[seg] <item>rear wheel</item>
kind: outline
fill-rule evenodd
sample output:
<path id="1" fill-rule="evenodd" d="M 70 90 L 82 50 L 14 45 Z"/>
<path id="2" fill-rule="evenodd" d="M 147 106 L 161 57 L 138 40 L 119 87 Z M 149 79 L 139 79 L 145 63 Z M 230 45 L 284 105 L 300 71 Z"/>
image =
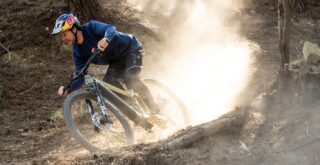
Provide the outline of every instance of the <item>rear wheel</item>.
<path id="1" fill-rule="evenodd" d="M 64 112 L 64 119 L 67 126 L 73 137 L 79 142 L 87 149 L 92 152 L 96 152 L 115 147 L 119 147 L 132 144 L 134 143 L 134 137 L 133 132 L 127 120 L 121 112 L 112 104 L 105 99 L 105 103 L 107 108 L 107 112 L 112 122 L 105 122 L 101 113 L 95 98 L 91 92 L 87 91 L 83 91 L 79 90 L 70 94 L 65 101 L 63 106 Z M 92 105 L 90 105 L 94 111 L 93 117 L 97 127 L 94 127 L 92 122 L 88 108 L 88 103 Z"/>
<path id="2" fill-rule="evenodd" d="M 179 97 L 170 89 L 161 83 L 153 79 L 144 79 L 143 81 L 150 91 L 156 104 L 158 104 L 159 108 L 162 109 L 160 113 L 168 118 L 172 124 L 178 127 L 179 126 L 184 126 L 188 124 L 189 124 L 190 120 L 188 111 L 185 105 Z"/>
<path id="3" fill-rule="evenodd" d="M 159 115 L 163 117 L 167 122 L 166 126 L 160 130 L 159 130 L 161 133 L 160 137 L 165 137 L 187 126 L 190 122 L 189 114 L 187 109 L 186 107 L 180 98 L 171 90 L 167 87 L 161 83 L 155 80 L 151 79 L 144 79 L 143 81 L 144 83 L 149 89 L 153 97 L 155 103 L 159 106 L 160 110 Z"/>

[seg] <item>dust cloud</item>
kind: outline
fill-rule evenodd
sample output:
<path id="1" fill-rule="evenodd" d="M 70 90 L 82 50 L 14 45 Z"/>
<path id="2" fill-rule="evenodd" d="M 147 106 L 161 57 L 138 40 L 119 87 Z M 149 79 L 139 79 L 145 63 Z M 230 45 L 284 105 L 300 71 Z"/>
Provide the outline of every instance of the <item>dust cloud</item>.
<path id="1" fill-rule="evenodd" d="M 238 24 L 237 20 L 232 18 L 234 14 L 239 12 L 243 4 L 230 0 L 169 0 L 127 0 L 152 21 L 158 26 L 159 32 L 165 39 L 165 43 L 160 43 L 162 47 L 161 52 L 157 52 L 157 56 L 162 57 L 156 62 L 152 61 L 152 66 L 146 66 L 152 68 L 152 76 L 165 83 L 181 97 L 189 109 L 192 122 L 192 125 L 198 124 L 212 120 L 218 117 L 232 109 L 236 102 L 235 98 L 240 91 L 244 88 L 250 76 L 250 65 L 252 62 L 250 55 L 252 51 L 251 44 L 237 34 L 237 28 Z"/>

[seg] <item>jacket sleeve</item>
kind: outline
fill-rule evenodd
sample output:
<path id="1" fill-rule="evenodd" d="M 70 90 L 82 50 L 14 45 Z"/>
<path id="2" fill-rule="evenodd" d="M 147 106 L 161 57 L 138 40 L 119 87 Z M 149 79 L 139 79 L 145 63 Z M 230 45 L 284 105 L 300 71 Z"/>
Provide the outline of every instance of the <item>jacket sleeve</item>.
<path id="1" fill-rule="evenodd" d="M 92 34 L 98 37 L 99 38 L 106 38 L 109 43 L 114 37 L 116 33 L 116 29 L 115 26 L 108 24 L 92 20 L 92 21 L 89 22 L 88 26 Z"/>
<path id="2" fill-rule="evenodd" d="M 80 57 L 77 50 L 74 49 L 73 52 L 75 67 L 75 72 L 74 76 L 78 75 L 83 67 L 85 66 L 85 62 L 82 61 L 79 57 Z M 84 79 L 85 78 L 81 77 L 78 79 L 73 81 L 70 85 L 70 90 L 73 91 L 81 87 L 84 83 Z"/>

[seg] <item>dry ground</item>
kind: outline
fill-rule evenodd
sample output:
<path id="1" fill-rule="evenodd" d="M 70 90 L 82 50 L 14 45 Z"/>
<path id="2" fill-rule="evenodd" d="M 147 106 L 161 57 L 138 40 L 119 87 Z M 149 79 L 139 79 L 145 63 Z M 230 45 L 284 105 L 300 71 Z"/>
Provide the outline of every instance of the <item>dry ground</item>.
<path id="1" fill-rule="evenodd" d="M 260 49 L 254 53 L 256 61 L 252 68 L 256 70 L 252 80 L 246 89 L 241 94 L 249 99 L 239 101 L 239 108 L 247 111 L 248 115 L 244 122 L 230 129 L 223 130 L 215 134 L 201 138 L 188 145 L 175 149 L 165 149 L 165 143 L 175 137 L 156 143 L 144 144 L 111 151 L 104 155 L 94 156 L 90 154 L 71 154 L 81 147 L 71 139 L 70 135 L 66 129 L 61 116 L 61 105 L 63 98 L 56 97 L 56 90 L 63 80 L 67 79 L 72 68 L 72 62 L 67 50 L 63 47 L 59 47 L 56 40 L 50 37 L 48 29 L 58 14 L 64 10 L 63 5 L 52 1 L 33 0 L 19 1 L 7 0 L 0 2 L 0 40 L 2 44 L 11 50 L 11 61 L 7 64 L 8 54 L 1 48 L 0 93 L 0 121 L 1 125 L 0 134 L 0 164 L 30 163 L 41 164 L 68 164 L 72 163 L 87 164 L 231 164 L 318 164 L 320 156 L 320 146 L 319 137 L 320 127 L 319 74 L 310 74 L 310 72 L 317 71 L 317 65 L 305 71 L 303 61 L 296 61 L 293 67 L 295 71 L 291 77 L 283 78 L 278 72 L 278 67 L 280 60 L 277 43 L 277 12 L 273 3 L 258 1 L 234 16 L 241 20 L 241 35 L 245 38 L 260 45 Z M 301 49 L 304 41 L 311 41 L 320 44 L 320 3 L 308 0 L 307 4 L 308 10 L 304 13 L 298 15 L 292 20 L 293 26 L 291 45 L 292 59 L 297 60 L 302 58 Z M 267 93 L 255 102 L 261 102 L 264 108 L 248 105 L 255 97 L 263 92 Z M 191 130 L 196 130 L 202 126 L 198 126 L 178 132 L 175 136 L 180 136 Z M 121 29 L 131 29 L 125 25 L 121 25 Z"/>

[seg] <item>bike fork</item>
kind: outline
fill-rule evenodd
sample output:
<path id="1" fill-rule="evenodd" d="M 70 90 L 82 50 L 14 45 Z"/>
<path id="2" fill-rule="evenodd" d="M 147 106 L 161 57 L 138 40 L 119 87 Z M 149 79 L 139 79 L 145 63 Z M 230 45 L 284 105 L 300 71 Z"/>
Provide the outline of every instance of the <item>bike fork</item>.
<path id="1" fill-rule="evenodd" d="M 93 109 L 92 102 L 89 100 L 87 99 L 85 100 L 87 108 L 89 112 L 90 117 L 94 128 L 95 130 L 95 131 L 99 132 L 100 131 L 99 127 L 99 123 L 98 125 L 96 118 L 95 120 L 95 113 Z"/>
<path id="2" fill-rule="evenodd" d="M 93 91 L 96 97 L 97 102 L 103 117 L 105 118 L 102 120 L 100 119 L 101 124 L 103 124 L 107 123 L 112 124 L 112 122 L 110 116 L 108 115 L 106 106 L 102 96 L 98 88 L 98 86 L 96 82 L 95 81 L 92 85 L 93 89 L 94 89 Z"/>

